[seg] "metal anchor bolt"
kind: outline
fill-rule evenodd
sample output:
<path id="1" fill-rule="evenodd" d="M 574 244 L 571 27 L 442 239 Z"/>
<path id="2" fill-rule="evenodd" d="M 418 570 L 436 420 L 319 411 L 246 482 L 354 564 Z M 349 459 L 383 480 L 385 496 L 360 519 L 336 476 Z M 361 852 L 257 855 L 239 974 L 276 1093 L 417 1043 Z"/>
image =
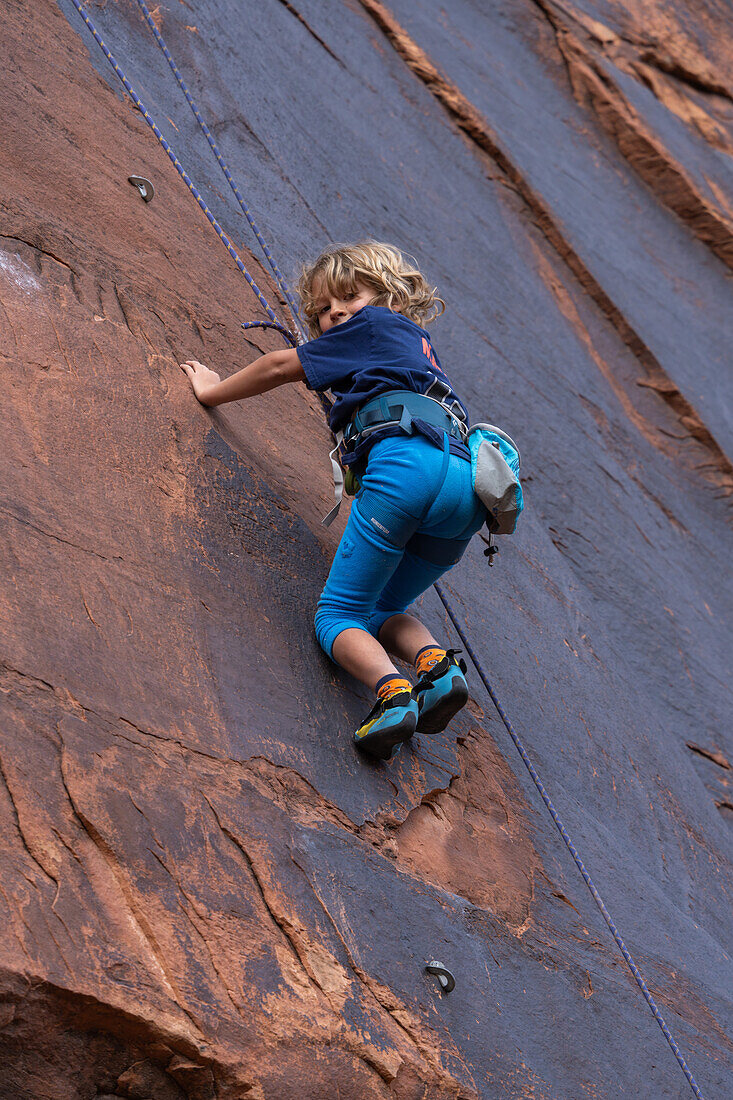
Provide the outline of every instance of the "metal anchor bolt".
<path id="1" fill-rule="evenodd" d="M 426 971 L 437 976 L 445 993 L 451 992 L 455 987 L 455 979 L 451 972 L 440 962 L 436 960 L 430 960 L 425 967 Z"/>
<path id="2" fill-rule="evenodd" d="M 154 196 L 154 188 L 151 182 L 145 178 L 137 175 L 132 175 L 128 177 L 128 181 L 136 187 L 139 191 L 141 196 L 145 202 L 150 202 Z"/>

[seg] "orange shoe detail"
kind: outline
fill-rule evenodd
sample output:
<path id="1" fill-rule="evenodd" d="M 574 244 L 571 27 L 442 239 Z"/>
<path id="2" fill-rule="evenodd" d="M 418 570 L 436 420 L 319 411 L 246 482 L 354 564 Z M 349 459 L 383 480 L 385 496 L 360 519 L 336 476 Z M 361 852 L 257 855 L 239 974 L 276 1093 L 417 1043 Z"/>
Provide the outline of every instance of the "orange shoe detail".
<path id="1" fill-rule="evenodd" d="M 446 655 L 447 651 L 441 647 L 435 646 L 426 646 L 418 653 L 415 664 L 416 669 L 420 677 L 432 670 Z"/>
<path id="2" fill-rule="evenodd" d="M 388 678 L 386 676 L 380 683 L 377 688 L 377 698 L 383 701 L 387 700 L 397 693 L 406 691 L 410 692 L 413 686 L 410 681 L 403 677 L 396 675 Z"/>

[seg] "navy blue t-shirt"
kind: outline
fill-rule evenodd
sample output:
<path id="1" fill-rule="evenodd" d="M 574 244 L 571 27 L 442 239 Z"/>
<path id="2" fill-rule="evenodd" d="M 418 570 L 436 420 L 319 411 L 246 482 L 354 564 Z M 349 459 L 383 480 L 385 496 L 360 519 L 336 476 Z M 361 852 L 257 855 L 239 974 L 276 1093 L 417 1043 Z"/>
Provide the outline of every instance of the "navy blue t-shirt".
<path id="1" fill-rule="evenodd" d="M 448 387 L 447 401 L 456 400 L 465 413 L 465 407 L 457 396 L 434 351 L 428 333 L 409 319 L 384 307 L 366 305 L 347 320 L 296 349 L 309 387 L 316 390 L 330 390 L 335 400 L 328 419 L 334 433 L 344 428 L 358 409 L 372 399 L 391 390 L 410 390 L 424 395 L 438 380 Z M 442 438 L 434 427 L 416 419 L 414 428 L 441 446 Z M 342 455 L 345 465 L 361 460 L 368 449 L 363 445 L 356 452 Z M 370 447 L 381 438 L 398 433 L 398 429 L 375 432 L 365 441 Z M 460 454 L 468 449 L 451 439 L 451 450 L 461 448 Z"/>

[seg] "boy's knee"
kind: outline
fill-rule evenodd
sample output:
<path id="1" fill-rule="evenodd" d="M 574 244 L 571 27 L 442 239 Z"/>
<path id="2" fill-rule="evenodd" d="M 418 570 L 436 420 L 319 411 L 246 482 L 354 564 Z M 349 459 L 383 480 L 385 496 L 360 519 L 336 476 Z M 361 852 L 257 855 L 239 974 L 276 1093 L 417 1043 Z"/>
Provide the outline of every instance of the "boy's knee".
<path id="1" fill-rule="evenodd" d="M 366 629 L 378 640 L 380 630 L 387 620 L 397 614 L 401 613 L 402 609 L 395 609 L 393 610 L 377 610 L 372 613 L 367 622 Z"/>
<path id="2" fill-rule="evenodd" d="M 319 605 L 316 611 L 314 619 L 314 624 L 317 641 L 328 657 L 332 658 L 332 649 L 335 638 L 331 628 L 333 624 L 333 615 Z"/>
<path id="3" fill-rule="evenodd" d="M 367 617 L 356 616 L 352 613 L 345 613 L 343 609 L 333 608 L 319 604 L 314 620 L 316 637 L 319 644 L 329 658 L 333 659 L 333 645 L 339 634 L 350 628 L 369 630 Z"/>

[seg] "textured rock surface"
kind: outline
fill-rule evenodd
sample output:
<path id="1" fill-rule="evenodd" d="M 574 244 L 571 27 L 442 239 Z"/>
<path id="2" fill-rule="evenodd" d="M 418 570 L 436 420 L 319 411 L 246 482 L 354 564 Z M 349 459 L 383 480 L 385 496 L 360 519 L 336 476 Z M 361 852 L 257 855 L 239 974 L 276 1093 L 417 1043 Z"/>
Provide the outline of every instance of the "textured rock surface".
<path id="1" fill-rule="evenodd" d="M 2 674 L 0 741 L 0 1097 L 4 1100 L 309 1098 L 684 1097 L 691 1092 L 476 677 L 467 713 L 440 739 L 418 738 L 391 767 L 362 764 L 348 742 L 365 697 L 316 650 L 310 617 L 338 533 L 323 535 L 318 519 L 328 506 L 327 435 L 314 397 L 295 387 L 209 413 L 196 404 L 176 362 L 193 355 L 226 373 L 275 340 L 242 337 L 239 320 L 260 316 L 254 298 L 68 1 L 6 4 L 2 46 L 0 305 L 4 391 Z M 346 1 L 164 0 L 154 15 L 286 273 L 328 240 L 373 234 L 418 254 L 449 305 L 432 336 L 475 415 L 503 423 L 522 444 L 529 507 L 520 531 L 489 575 L 479 540 L 450 580 L 450 592 L 503 700 L 707 1098 L 733 1094 L 731 1003 L 731 463 L 730 283 L 733 264 L 733 58 L 729 4 L 652 0 L 509 0 L 497 4 Z M 90 0 L 86 8 L 268 295 L 276 299 L 224 180 L 133 0 Z M 436 955 L 456 972 L 457 990 L 442 997 L 422 966 Z M 433 592 L 421 604 L 428 623 L 453 638 Z M 137 171 L 154 181 L 157 197 L 146 206 L 126 178 Z"/>

